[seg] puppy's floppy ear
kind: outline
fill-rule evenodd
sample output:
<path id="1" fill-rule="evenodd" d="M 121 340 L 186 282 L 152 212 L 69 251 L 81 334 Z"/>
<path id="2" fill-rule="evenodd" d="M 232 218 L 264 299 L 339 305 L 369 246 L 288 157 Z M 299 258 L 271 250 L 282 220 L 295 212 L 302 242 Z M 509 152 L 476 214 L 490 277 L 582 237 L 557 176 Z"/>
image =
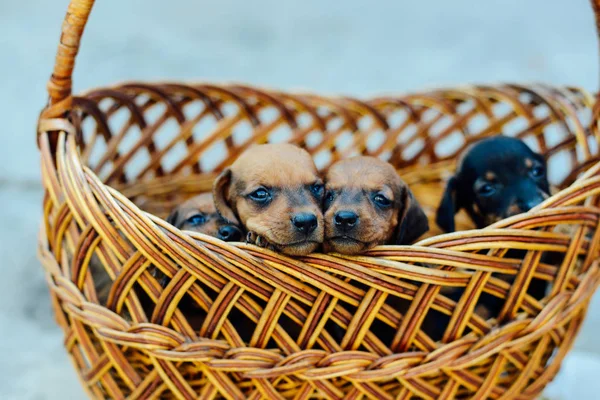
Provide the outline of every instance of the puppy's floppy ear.
<path id="1" fill-rule="evenodd" d="M 429 225 L 427 217 L 423 210 L 408 187 L 404 187 L 404 206 L 398 226 L 396 230 L 394 244 L 410 244 L 416 241 L 418 238 L 429 230 Z"/>
<path id="2" fill-rule="evenodd" d="M 230 169 L 226 168 L 216 179 L 213 185 L 213 196 L 216 209 L 219 215 L 229 223 L 236 225 L 240 225 L 239 221 L 231 207 L 227 199 L 230 188 L 232 174 Z"/>
<path id="3" fill-rule="evenodd" d="M 535 152 L 532 151 L 533 157 L 535 158 L 546 167 L 547 161 L 545 156 L 539 153 Z"/>
<path id="4" fill-rule="evenodd" d="M 457 192 L 457 179 L 453 176 L 448 182 L 443 196 L 436 213 L 436 222 L 438 226 L 446 232 L 455 232 L 455 215 L 460 209 L 460 208 L 456 200 Z"/>

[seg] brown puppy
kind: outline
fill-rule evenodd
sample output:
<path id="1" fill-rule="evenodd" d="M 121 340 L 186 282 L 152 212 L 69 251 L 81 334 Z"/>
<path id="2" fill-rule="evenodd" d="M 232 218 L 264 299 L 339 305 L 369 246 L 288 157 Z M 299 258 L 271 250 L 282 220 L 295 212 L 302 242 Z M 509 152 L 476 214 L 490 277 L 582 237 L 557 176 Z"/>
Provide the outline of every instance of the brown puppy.
<path id="1" fill-rule="evenodd" d="M 314 251 L 323 240 L 323 219 L 321 209 L 323 193 L 323 185 L 311 156 L 305 150 L 290 144 L 266 144 L 252 147 L 247 150 L 228 168 L 223 171 L 214 183 L 213 192 L 216 208 L 220 215 L 230 223 L 243 226 L 248 233 L 247 240 L 263 247 L 268 247 L 289 255 L 304 255 Z"/>
<path id="2" fill-rule="evenodd" d="M 180 229 L 194 231 L 216 237 L 224 241 L 240 241 L 243 235 L 240 227 L 228 222 L 219 215 L 215 206 L 212 193 L 205 193 L 193 197 L 176 207 L 167 218 L 167 222 Z"/>
<path id="3" fill-rule="evenodd" d="M 326 175 L 326 192 L 324 204 L 325 232 L 325 250 L 346 254 L 353 254 L 365 251 L 374 246 L 384 244 L 409 244 L 429 230 L 427 217 L 409 189 L 390 164 L 373 157 L 360 156 L 340 161 L 330 167 Z"/>

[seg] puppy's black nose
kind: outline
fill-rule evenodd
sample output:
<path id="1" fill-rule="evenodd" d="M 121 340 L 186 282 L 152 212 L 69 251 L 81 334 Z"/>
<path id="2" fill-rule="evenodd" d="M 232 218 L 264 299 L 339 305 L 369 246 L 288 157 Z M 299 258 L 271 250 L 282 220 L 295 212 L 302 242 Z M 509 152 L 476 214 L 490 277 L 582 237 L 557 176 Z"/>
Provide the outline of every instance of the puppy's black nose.
<path id="1" fill-rule="evenodd" d="M 219 228 L 218 233 L 219 239 L 223 240 L 224 241 L 239 241 L 241 238 L 242 234 L 240 230 L 236 227 L 230 225 L 226 225 Z"/>
<path id="2" fill-rule="evenodd" d="M 300 213 L 295 215 L 292 219 L 293 224 L 297 230 L 307 235 L 311 233 L 317 228 L 318 222 L 316 215 L 308 213 Z"/>
<path id="3" fill-rule="evenodd" d="M 522 212 L 526 212 L 530 210 L 538 205 L 543 202 L 544 199 L 540 196 L 534 198 L 523 200 L 518 201 L 518 205 L 520 209 Z"/>
<path id="4" fill-rule="evenodd" d="M 355 226 L 357 222 L 359 217 L 355 212 L 349 211 L 340 211 L 335 214 L 334 219 L 334 223 L 341 229 L 345 231 L 349 230 Z"/>

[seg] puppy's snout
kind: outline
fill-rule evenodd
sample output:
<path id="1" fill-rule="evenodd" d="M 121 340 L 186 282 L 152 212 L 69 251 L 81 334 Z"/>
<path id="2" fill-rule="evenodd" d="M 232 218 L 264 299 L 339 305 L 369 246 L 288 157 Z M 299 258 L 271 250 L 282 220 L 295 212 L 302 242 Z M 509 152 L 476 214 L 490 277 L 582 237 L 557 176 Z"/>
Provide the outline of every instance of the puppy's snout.
<path id="1" fill-rule="evenodd" d="M 300 232 L 306 235 L 308 235 L 316 229 L 318 225 L 318 220 L 316 215 L 309 213 L 298 213 L 292 218 L 292 222 L 295 228 Z"/>
<path id="2" fill-rule="evenodd" d="M 518 203 L 519 207 L 519 209 L 523 212 L 527 212 L 538 204 L 539 204 L 539 202 L 535 200 L 527 200 L 525 201 L 521 201 Z"/>
<path id="3" fill-rule="evenodd" d="M 526 212 L 530 210 L 538 205 L 544 201 L 544 198 L 540 195 L 525 199 L 521 199 L 517 201 L 518 206 L 521 211 L 522 212 Z"/>
<path id="4" fill-rule="evenodd" d="M 242 234 L 242 232 L 236 227 L 230 225 L 226 225 L 219 228 L 218 233 L 219 239 L 223 240 L 224 241 L 237 241 L 241 240 Z"/>
<path id="5" fill-rule="evenodd" d="M 520 212 L 527 212 L 541 203 L 545 200 L 543 192 L 534 184 L 528 180 L 524 180 L 517 186 L 518 193 L 516 197 L 516 206 L 519 208 Z"/>
<path id="6" fill-rule="evenodd" d="M 334 222 L 337 227 L 343 231 L 347 231 L 353 228 L 357 224 L 359 216 L 355 212 L 351 211 L 340 211 L 335 214 L 334 218 Z"/>

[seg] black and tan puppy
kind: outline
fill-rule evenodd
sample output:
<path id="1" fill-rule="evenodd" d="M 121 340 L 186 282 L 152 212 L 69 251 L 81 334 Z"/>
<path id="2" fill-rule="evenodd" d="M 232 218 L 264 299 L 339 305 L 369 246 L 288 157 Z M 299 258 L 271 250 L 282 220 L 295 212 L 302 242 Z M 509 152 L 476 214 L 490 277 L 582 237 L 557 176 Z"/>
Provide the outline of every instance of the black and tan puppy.
<path id="1" fill-rule="evenodd" d="M 459 161 L 456 173 L 449 181 L 437 212 L 436 221 L 440 228 L 447 232 L 455 231 L 454 217 L 459 210 L 464 209 L 479 229 L 500 220 L 529 210 L 539 204 L 549 196 L 550 188 L 546 174 L 546 164 L 544 158 L 530 149 L 525 143 L 518 139 L 504 136 L 494 136 L 477 142 L 465 152 Z"/>
<path id="2" fill-rule="evenodd" d="M 252 147 L 245 151 L 232 165 L 221 173 L 214 183 L 213 192 L 216 208 L 220 215 L 231 224 L 243 226 L 248 233 L 247 241 L 290 255 L 305 255 L 316 250 L 323 240 L 323 221 L 321 206 L 324 189 L 315 165 L 309 153 L 299 147 L 289 144 L 266 144 Z"/>
<path id="3" fill-rule="evenodd" d="M 477 227 L 482 228 L 502 219 L 528 211 L 542 202 L 550 196 L 550 187 L 546 173 L 546 162 L 542 156 L 534 152 L 521 140 L 504 136 L 494 136 L 477 142 L 469 148 L 459 160 L 456 174 L 448 182 L 445 193 L 437 211 L 436 222 L 445 232 L 452 232 L 456 229 L 454 223 L 455 213 L 464 208 Z M 479 311 L 487 316 L 497 316 L 503 304 L 498 298 L 484 293 L 480 305 L 484 307 Z M 544 298 L 547 288 L 547 282 L 533 278 L 527 292 L 538 300 Z M 519 250 L 511 250 L 509 257 L 520 258 L 520 254 L 514 254 Z M 546 260 L 554 256 L 550 254 L 546 254 Z M 508 281 L 512 281 L 512 277 L 503 277 Z M 453 297 L 460 296 L 456 292 Z"/>
<path id="4" fill-rule="evenodd" d="M 243 234 L 240 227 L 225 220 L 218 213 L 214 203 L 212 193 L 204 193 L 191 198 L 176 207 L 171 213 L 167 219 L 168 222 L 177 228 L 206 234 L 220 239 L 224 241 L 238 241 L 242 240 Z"/>
<path id="5" fill-rule="evenodd" d="M 326 175 L 326 193 L 324 203 L 325 235 L 324 251 L 352 254 L 360 253 L 376 245 L 389 244 L 411 244 L 429 229 L 427 217 L 416 200 L 408 187 L 401 179 L 391 165 L 374 157 L 361 156 L 339 161 L 330 167 Z"/>

